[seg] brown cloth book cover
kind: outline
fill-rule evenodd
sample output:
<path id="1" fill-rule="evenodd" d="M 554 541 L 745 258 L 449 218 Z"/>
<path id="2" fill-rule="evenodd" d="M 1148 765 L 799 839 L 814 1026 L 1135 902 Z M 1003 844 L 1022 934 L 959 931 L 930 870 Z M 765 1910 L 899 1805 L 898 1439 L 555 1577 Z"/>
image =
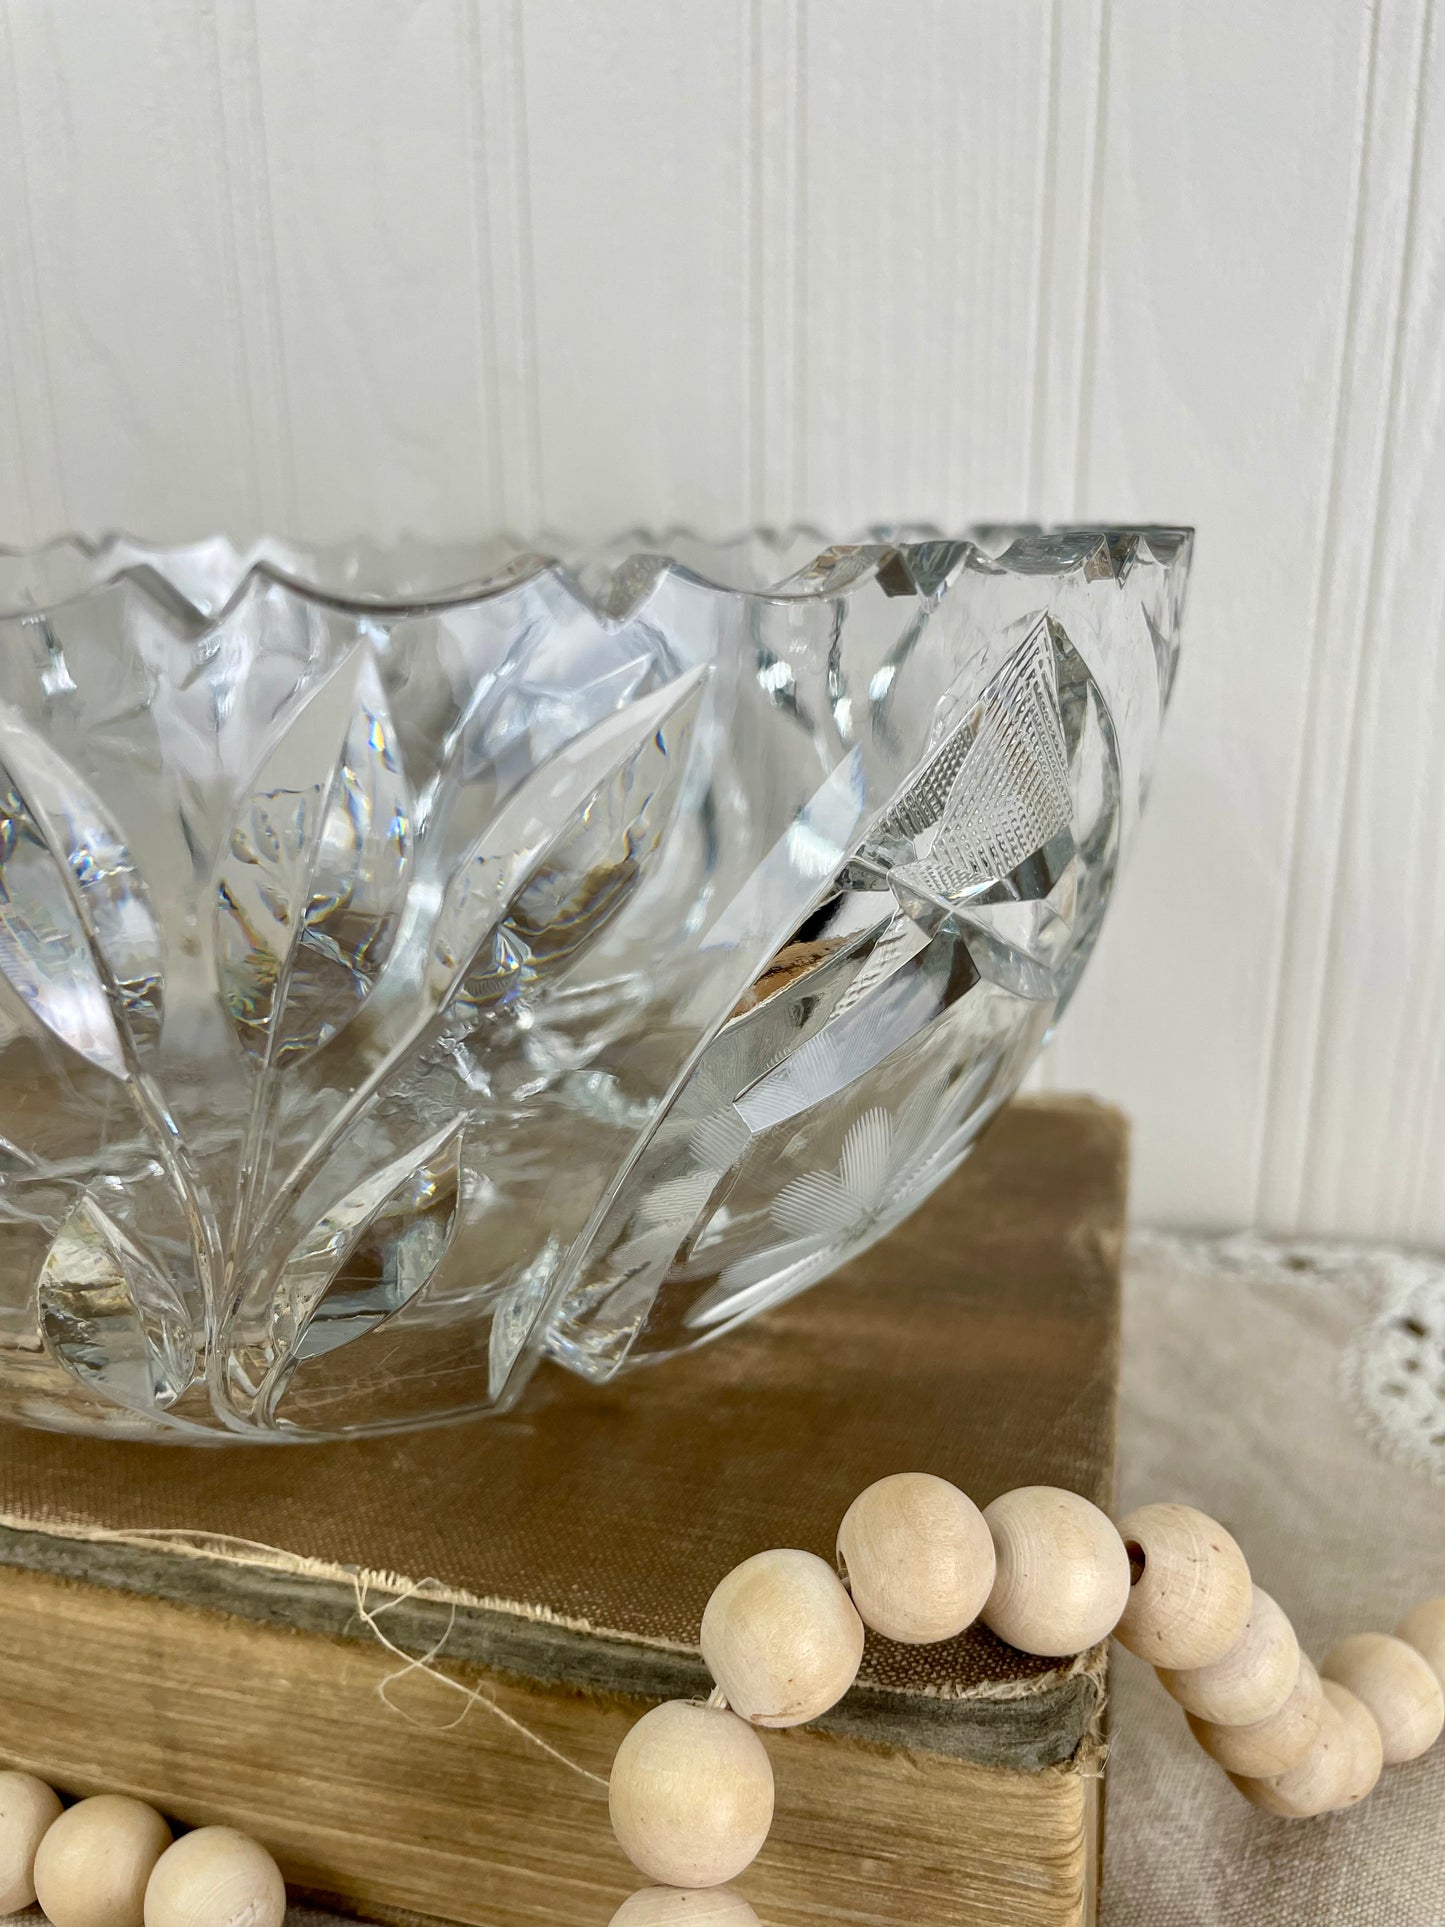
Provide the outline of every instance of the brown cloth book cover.
<path id="1" fill-rule="evenodd" d="M 1126 1134 L 1118 1115 L 1082 1100 L 1015 1103 L 953 1180 L 897 1232 L 824 1285 L 698 1352 L 596 1390 L 549 1370 L 520 1415 L 394 1439 L 287 1448 L 116 1445 L 10 1429 L 0 1434 L 0 1559 L 340 1632 L 354 1616 L 354 1591 L 340 1569 L 435 1583 L 408 1636 L 424 1640 L 444 1599 L 464 1606 L 447 1653 L 543 1678 L 652 1696 L 695 1690 L 704 1679 L 696 1655 L 701 1612 L 714 1582 L 742 1558 L 772 1544 L 804 1547 L 831 1559 L 836 1526 L 852 1497 L 878 1476 L 920 1468 L 951 1478 L 981 1504 L 1021 1483 L 1063 1484 L 1107 1506 L 1113 1477 L 1119 1255 L 1125 1208 Z M 858 1689 L 829 1725 L 933 1747 L 984 1761 L 1036 1766 L 1068 1756 L 1088 1728 L 1096 1696 L 1092 1677 L 1012 1652 L 979 1625 L 948 1645 L 920 1650 L 871 1639 Z M 27 1539 L 24 1526 L 185 1531 L 272 1546 L 303 1563 L 293 1584 L 266 1567 L 201 1571 L 163 1544 L 70 1546 Z"/>
<path id="2" fill-rule="evenodd" d="M 372 1602 L 407 1594 L 385 1614 L 387 1637 L 414 1653 L 446 1636 L 441 1658 L 537 1689 L 605 1699 L 691 1696 L 708 1690 L 696 1646 L 710 1588 L 735 1562 L 769 1545 L 803 1546 L 831 1559 L 837 1523 L 856 1491 L 891 1471 L 925 1468 L 953 1479 L 981 1503 L 1021 1483 L 1063 1484 L 1108 1506 L 1113 1482 L 1120 1256 L 1125 1220 L 1127 1133 L 1119 1114 L 1086 1100 L 1049 1098 L 1009 1106 L 959 1172 L 906 1224 L 831 1280 L 710 1347 L 598 1390 L 546 1369 L 517 1415 L 445 1430 L 343 1445 L 190 1449 L 0 1431 L 0 1592 L 58 1580 L 84 1581 L 87 1600 L 124 1594 L 325 1636 L 334 1645 L 376 1643 L 357 1611 L 358 1579 Z M 978 1627 L 942 1646 L 909 1649 L 870 1637 L 857 1689 L 821 1725 L 825 1734 L 999 1769 L 1023 1783 L 1092 1744 L 1103 1687 L 1102 1652 L 1063 1663 L 1022 1657 Z M 471 1920 L 555 1918 L 545 1911 L 498 1914 L 437 1906 Z"/>

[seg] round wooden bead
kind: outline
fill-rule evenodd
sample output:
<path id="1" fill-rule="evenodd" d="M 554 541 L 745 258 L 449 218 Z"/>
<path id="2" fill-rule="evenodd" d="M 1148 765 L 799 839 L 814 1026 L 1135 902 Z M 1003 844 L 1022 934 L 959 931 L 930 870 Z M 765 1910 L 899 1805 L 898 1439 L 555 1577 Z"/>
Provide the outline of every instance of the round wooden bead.
<path id="1" fill-rule="evenodd" d="M 1251 1612 L 1242 1635 L 1223 1657 L 1206 1666 L 1192 1669 L 1158 1669 L 1158 1676 L 1168 1692 L 1190 1712 L 1219 1725 L 1241 1726 L 1254 1724 L 1280 1711 L 1299 1679 L 1300 1652 L 1293 1627 L 1273 1599 L 1256 1585 L 1252 1590 Z"/>
<path id="2" fill-rule="evenodd" d="M 630 1896 L 612 1917 L 609 1927 L 761 1927 L 755 1910 L 732 1889 L 704 1889 L 648 1888 Z"/>
<path id="3" fill-rule="evenodd" d="M 104 1794 L 83 1800 L 62 1813 L 44 1835 L 35 1858 L 34 1877 L 38 1901 L 53 1927 L 143 1927 L 145 1890 L 152 1871 L 172 1837 L 166 1822 L 151 1806 L 127 1796 Z"/>
<path id="4" fill-rule="evenodd" d="M 1082 1496 L 1057 1488 L 1032 1485 L 999 1496 L 984 1511 L 997 1555 L 996 1581 L 980 1616 L 997 1637 L 1021 1651 L 1039 1656 L 1060 1657 L 1081 1653 L 1107 1637 L 1123 1612 L 1130 1589 L 1130 1567 L 1122 1540 L 1108 1517 Z"/>
<path id="5" fill-rule="evenodd" d="M 1312 1818 L 1336 1808 L 1348 1799 L 1359 1775 L 1356 1734 L 1338 1709 L 1322 1692 L 1322 1718 L 1315 1741 L 1300 1761 L 1280 1775 L 1264 1777 L 1229 1776 L 1236 1788 L 1253 1804 L 1278 1816 L 1297 1819 Z"/>
<path id="6" fill-rule="evenodd" d="M 1202 1512 L 1183 1504 L 1149 1504 L 1130 1513 L 1117 1528 L 1128 1553 L 1133 1581 L 1129 1598 L 1113 1636 L 1129 1650 L 1154 1665 L 1182 1670 L 1207 1665 L 1224 1656 L 1242 1635 L 1251 1607 L 1251 1579 L 1246 1559 L 1231 1534 Z"/>
<path id="7" fill-rule="evenodd" d="M 1425 1601 L 1413 1609 L 1396 1629 L 1396 1636 L 1410 1645 L 1424 1657 L 1445 1691 L 1445 1594 Z"/>
<path id="8" fill-rule="evenodd" d="M 1335 1681 L 1362 1700 L 1379 1726 L 1385 1764 L 1401 1763 L 1420 1756 L 1431 1747 L 1445 1725 L 1445 1695 L 1430 1665 L 1414 1647 L 1390 1635 L 1369 1632 L 1353 1635 L 1335 1644 L 1320 1669 L 1324 1679 Z"/>
<path id="9" fill-rule="evenodd" d="M 1203 1750 L 1231 1775 L 1243 1777 L 1267 1777 L 1277 1775 L 1298 1764 L 1310 1750 L 1320 1730 L 1325 1702 L 1318 1673 L 1306 1655 L 1301 1653 L 1297 1682 L 1287 1701 L 1274 1715 L 1246 1726 L 1227 1726 L 1208 1721 L 1192 1713 L 1186 1715 L 1191 1732 Z"/>
<path id="10" fill-rule="evenodd" d="M 46 1831 L 62 1812 L 62 1802 L 50 1787 L 33 1775 L 16 1771 L 4 1771 L 0 1773 L 0 1916 L 16 1913 L 32 1905 L 36 1899 L 33 1876 L 36 1851 Z"/>
<path id="11" fill-rule="evenodd" d="M 635 1724 L 619 1746 L 610 1777 L 609 1800 L 613 1830 L 623 1851 L 648 1878 L 674 1887 L 695 1888 L 717 1887 L 736 1877 L 752 1862 L 766 1840 L 772 1821 L 774 1798 L 773 1775 L 766 1751 L 756 1732 L 730 1711 L 690 1702 L 668 1702 L 654 1708 Z"/>
<path id="12" fill-rule="evenodd" d="M 276 1862 L 264 1847 L 244 1834 L 224 1826 L 202 1827 L 182 1836 L 163 1852 L 151 1873 L 144 1896 L 144 1927 L 283 1927 L 287 1907 L 285 1883 Z"/>
<path id="13" fill-rule="evenodd" d="M 816 1719 L 845 1695 L 856 1678 L 864 1647 L 864 1625 L 834 1569 L 810 1552 L 775 1548 L 744 1561 L 721 1581 L 706 1604 L 701 1627 L 701 1655 L 732 1710 L 753 1724 L 768 1728 L 789 1728 Z"/>
<path id="14" fill-rule="evenodd" d="M 1370 1794 L 1378 1782 L 1383 1768 L 1383 1744 L 1379 1728 L 1368 1708 L 1353 1694 L 1333 1680 L 1323 1680 L 1322 1691 L 1327 1702 L 1342 1718 L 1351 1738 L 1351 1768 L 1342 1797 L 1335 1803 L 1335 1810 L 1357 1804 Z"/>
<path id="15" fill-rule="evenodd" d="M 991 1593 L 997 1570 L 992 1536 L 982 1513 L 964 1493 L 947 1481 L 929 1474 L 905 1473 L 881 1479 L 857 1497 L 844 1516 L 837 1540 L 838 1557 L 856 1608 L 865 1625 L 886 1638 L 905 1644 L 932 1644 L 954 1637 L 975 1621 Z"/>

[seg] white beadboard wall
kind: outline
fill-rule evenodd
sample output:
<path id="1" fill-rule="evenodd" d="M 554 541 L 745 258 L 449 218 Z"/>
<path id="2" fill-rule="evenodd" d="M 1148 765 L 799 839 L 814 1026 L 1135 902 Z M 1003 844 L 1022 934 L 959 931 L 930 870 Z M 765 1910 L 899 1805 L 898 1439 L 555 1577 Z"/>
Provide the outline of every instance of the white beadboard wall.
<path id="1" fill-rule="evenodd" d="M 691 520 L 718 530 L 799 516 L 843 530 L 878 515 L 1187 518 L 1201 530 L 1185 663 L 1147 824 L 1101 952 L 1044 1075 L 1119 1098 L 1137 1118 L 1137 1210 L 1153 1220 L 1445 1239 L 1445 0 L 497 0 L 0 0 L 0 541 L 119 525 L 160 537 L 272 527 L 305 535 Z"/>

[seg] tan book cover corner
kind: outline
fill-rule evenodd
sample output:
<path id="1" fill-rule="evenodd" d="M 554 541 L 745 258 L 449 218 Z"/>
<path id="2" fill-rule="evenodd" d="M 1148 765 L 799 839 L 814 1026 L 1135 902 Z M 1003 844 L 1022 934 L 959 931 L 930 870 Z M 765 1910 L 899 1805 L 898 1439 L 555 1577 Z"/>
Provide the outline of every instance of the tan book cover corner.
<path id="1" fill-rule="evenodd" d="M 1118 1114 L 1086 1100 L 1048 1098 L 1009 1106 L 959 1173 L 906 1224 L 827 1283 L 699 1352 L 599 1391 L 548 1369 L 517 1415 L 431 1433 L 330 1446 L 194 1450 L 0 1431 L 0 1753 L 71 1791 L 130 1790 L 190 1823 L 226 1819 L 266 1839 L 294 1883 L 378 1914 L 407 1912 L 495 1927 L 601 1927 L 637 1879 L 610 1841 L 603 1792 L 462 1695 L 414 1673 L 380 1692 L 397 1669 L 359 1605 L 409 1654 L 442 1643 L 438 1664 L 565 1754 L 600 1775 L 642 1700 L 705 1692 L 696 1635 L 707 1593 L 732 1563 L 768 1545 L 799 1545 L 831 1558 L 837 1522 L 858 1489 L 893 1470 L 927 1469 L 954 1479 L 981 1503 L 1020 1483 L 1061 1484 L 1108 1505 L 1112 1484 L 1128 1134 Z M 978 1628 L 938 1648 L 905 1648 L 870 1639 L 858 1688 L 816 1730 L 768 1736 L 778 1783 L 777 1823 L 764 1854 L 740 1884 L 769 1927 L 845 1919 L 885 1927 L 1074 1927 L 1090 1918 L 1097 1865 L 1103 1652 L 1064 1664 L 1022 1658 Z"/>

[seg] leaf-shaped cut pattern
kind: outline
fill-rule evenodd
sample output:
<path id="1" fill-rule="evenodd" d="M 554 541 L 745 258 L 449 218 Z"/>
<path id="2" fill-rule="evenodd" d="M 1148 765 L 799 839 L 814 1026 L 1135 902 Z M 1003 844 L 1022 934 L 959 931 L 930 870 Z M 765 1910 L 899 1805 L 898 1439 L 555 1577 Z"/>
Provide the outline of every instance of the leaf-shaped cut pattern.
<path id="1" fill-rule="evenodd" d="M 164 946 L 149 898 L 121 832 L 86 783 L 11 707 L 0 702 L 0 972 L 38 1023 L 86 1060 L 121 1080 L 130 1074 L 129 1048 L 152 1041 L 160 1028 Z"/>
<path id="2" fill-rule="evenodd" d="M 370 647 L 356 646 L 290 716 L 283 733 L 264 759 L 233 822 L 216 885 L 217 965 L 223 1000 L 247 1051 L 269 1065 L 310 1053 L 345 1024 L 368 996 L 389 953 L 403 907 L 412 841 L 410 800 L 386 703 Z"/>
<path id="3" fill-rule="evenodd" d="M 677 798 L 707 670 L 697 668 L 587 730 L 520 788 L 468 852 L 447 883 L 433 936 L 426 981 L 427 996 L 439 1011 L 458 997 L 485 1009 L 514 985 L 531 960 L 558 969 L 619 912 L 643 874 L 647 850 L 659 840 Z"/>
<path id="4" fill-rule="evenodd" d="M 505 624 L 510 640 L 503 659 L 479 678 L 471 700 L 447 733 L 436 774 L 418 801 L 418 815 L 426 820 L 419 841 L 419 868 L 428 877 L 445 877 L 512 792 L 563 747 L 598 722 L 635 701 L 670 672 L 659 635 L 645 623 L 614 624 L 602 618 L 561 581 L 550 576 L 524 583 L 495 606 L 495 622 Z"/>
<path id="5" fill-rule="evenodd" d="M 314 1278 L 318 1257 L 284 1250 L 284 1227 L 354 1126 L 414 1059 L 438 1022 L 456 1011 L 468 1025 L 529 993 L 574 955 L 582 935 L 592 942 L 624 905 L 644 872 L 647 849 L 661 838 L 677 802 L 708 669 L 697 669 L 599 723 L 569 744 L 516 791 L 451 876 L 443 893 L 420 982 L 408 988 L 402 1034 L 389 1037 L 381 1056 L 280 1184 L 255 1234 L 254 1249 L 277 1251 L 271 1265 L 258 1265 L 224 1321 L 225 1379 L 244 1404 L 297 1342 L 302 1317 L 287 1313 L 286 1330 L 273 1334 L 265 1310 L 283 1272 L 297 1266 Z M 366 1327 L 337 1325 L 337 1343 Z"/>
<path id="6" fill-rule="evenodd" d="M 261 1360 L 262 1396 L 273 1398 L 298 1364 L 357 1338 L 408 1303 L 432 1277 L 447 1248 L 455 1224 L 465 1119 L 456 1119 L 367 1177 L 324 1213 L 287 1261 L 272 1301 L 269 1340 Z"/>
<path id="7" fill-rule="evenodd" d="M 196 1336 L 182 1296 L 155 1258 L 140 1248 L 91 1195 L 85 1195 L 68 1212 L 49 1249 L 37 1283 L 38 1313 L 45 1343 L 51 1354 L 88 1388 L 131 1410 L 149 1414 L 167 1411 L 184 1392 L 194 1374 Z"/>

